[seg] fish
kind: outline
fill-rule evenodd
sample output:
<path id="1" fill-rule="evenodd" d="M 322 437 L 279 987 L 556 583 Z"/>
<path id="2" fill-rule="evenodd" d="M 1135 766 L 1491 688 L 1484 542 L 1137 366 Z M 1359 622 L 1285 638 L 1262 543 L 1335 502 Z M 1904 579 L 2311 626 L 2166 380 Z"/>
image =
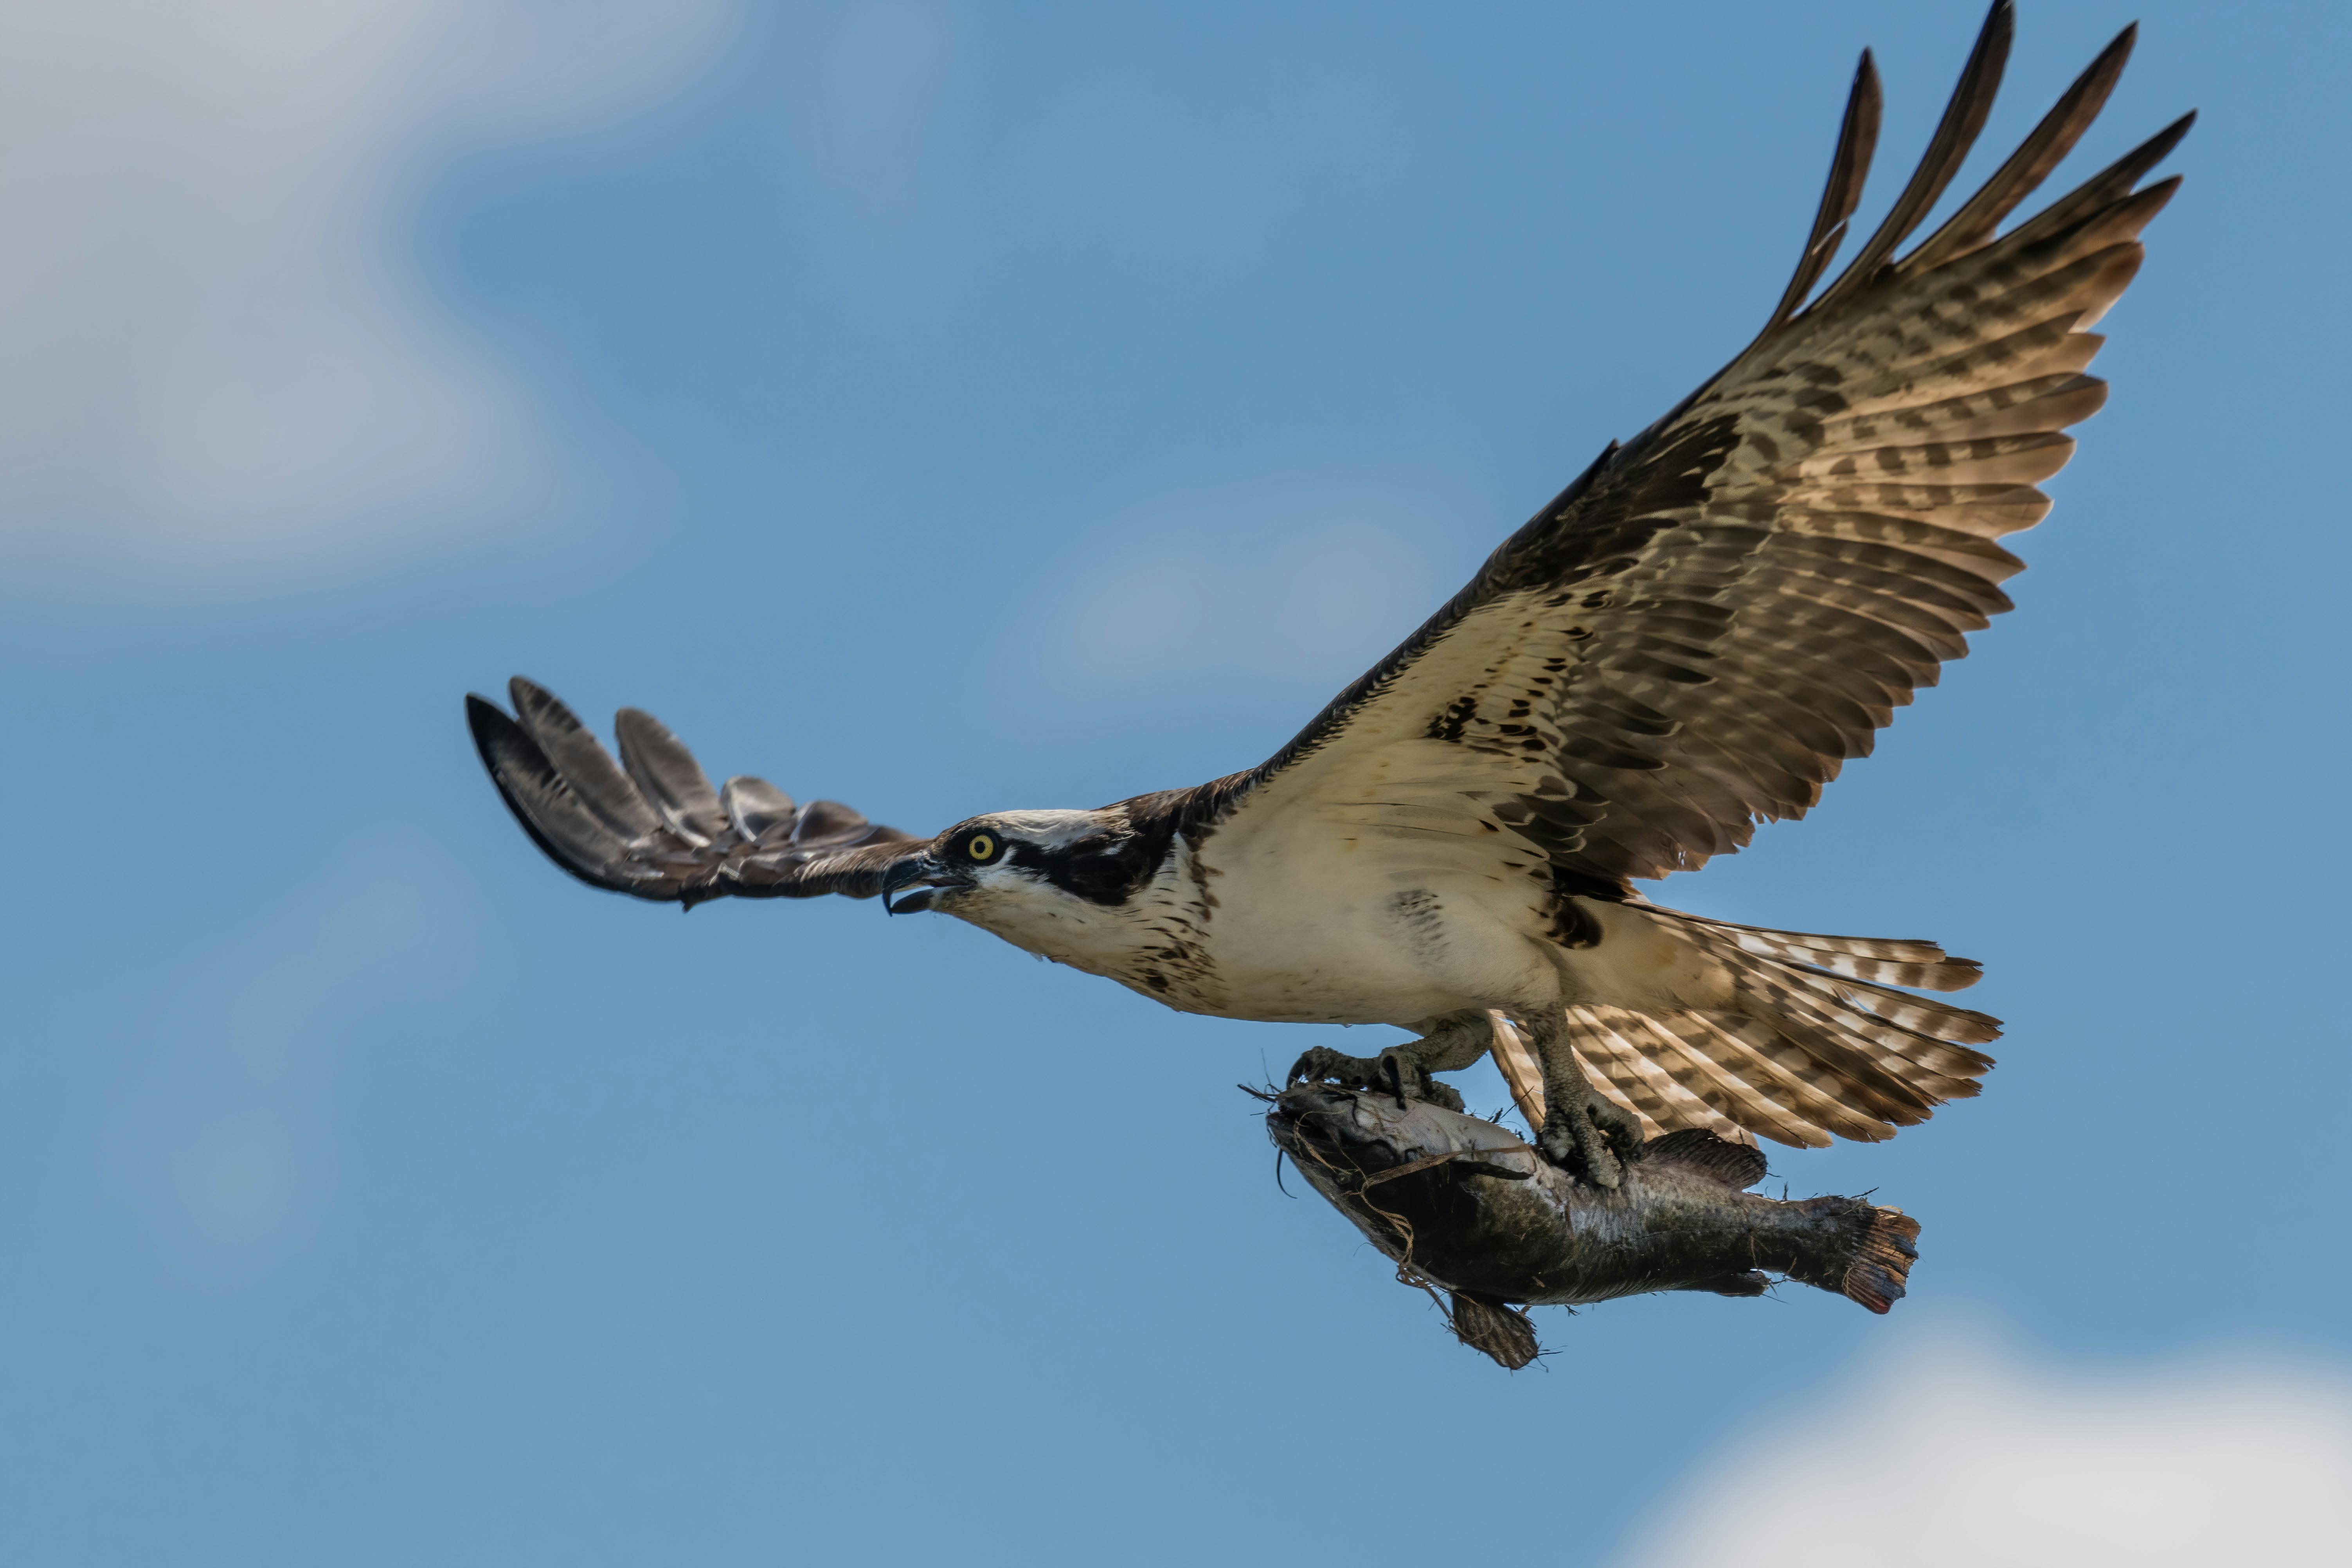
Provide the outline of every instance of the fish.
<path id="1" fill-rule="evenodd" d="M 1270 1136 L 1307 1181 L 1397 1265 L 1399 1278 L 1436 1295 L 1456 1338 L 1515 1372 L 1541 1353 L 1527 1309 L 1543 1305 L 1576 1306 L 1654 1291 L 1702 1291 L 1733 1298 L 1766 1295 L 1777 1276 L 1841 1295 L 1880 1315 L 1905 1295 L 1920 1225 L 1898 1210 L 1845 1195 L 1776 1201 L 1747 1191 L 1768 1173 L 1761 1151 L 1699 1128 L 1647 1140 L 1613 1190 L 1576 1180 L 1505 1127 L 1426 1100 L 1303 1081 L 1273 1097 L 1265 1120 Z"/>

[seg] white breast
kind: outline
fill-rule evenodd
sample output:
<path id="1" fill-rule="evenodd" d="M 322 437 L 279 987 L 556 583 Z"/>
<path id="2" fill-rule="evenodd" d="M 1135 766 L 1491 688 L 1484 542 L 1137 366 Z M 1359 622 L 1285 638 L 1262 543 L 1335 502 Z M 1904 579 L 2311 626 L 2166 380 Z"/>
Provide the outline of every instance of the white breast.
<path id="1" fill-rule="evenodd" d="M 1422 835 L 1361 831 L 1300 813 L 1294 821 L 1255 823 L 1248 833 L 1211 836 L 1201 851 L 1213 905 L 1205 946 L 1222 993 L 1202 1012 L 1268 1021 L 1387 1023 L 1408 1026 L 1469 1007 L 1549 1003 L 1558 994 L 1559 972 L 1548 952 L 1547 884 L 1535 869 L 1458 833 Z"/>

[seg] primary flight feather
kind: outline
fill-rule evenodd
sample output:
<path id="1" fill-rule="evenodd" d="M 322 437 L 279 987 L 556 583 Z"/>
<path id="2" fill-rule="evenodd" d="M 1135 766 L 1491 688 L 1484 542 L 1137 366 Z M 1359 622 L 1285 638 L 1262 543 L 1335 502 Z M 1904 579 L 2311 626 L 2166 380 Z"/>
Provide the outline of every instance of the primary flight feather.
<path id="1" fill-rule="evenodd" d="M 1979 192 L 1926 240 L 1897 255 L 1965 160 L 1997 89 L 2014 24 L 2009 0 L 1994 5 L 1919 169 L 1852 262 L 1816 295 L 1859 200 L 1878 131 L 1881 89 L 1868 53 L 1858 68 L 1819 210 L 1786 292 L 1759 338 L 1654 426 L 1601 458 L 1496 550 L 1468 585 L 1257 768 L 1093 810 L 996 812 L 919 839 L 825 801 L 803 807 L 757 778 L 714 787 L 676 737 L 639 710 L 618 715 L 619 763 L 553 696 L 517 679 L 512 718 L 478 696 L 467 707 L 480 755 L 523 827 L 559 865 L 600 888 L 687 904 L 720 897 L 886 896 L 896 912 L 934 909 L 1185 1011 L 1257 1020 L 1402 1025 L 1419 1037 L 1369 1060 L 1316 1047 L 1292 1074 L 1453 1100 L 1434 1078 L 1494 1050 L 1551 1160 L 1603 1186 L 1644 1138 L 1688 1127 L 1806 1145 L 1883 1137 L 1979 1089 L 1996 1021 L 1925 994 L 1973 984 L 1978 967 L 1924 942 L 1824 936 L 1733 925 L 1655 906 L 1631 887 L 1741 847 L 1760 821 L 1797 816 L 2008 600 L 1999 585 L 2022 564 L 1997 542 L 2049 510 L 2038 486 L 2072 455 L 2065 429 L 2099 408 L 2105 384 L 2084 374 L 2103 340 L 2090 331 L 2139 267 L 2139 234 L 2179 184 L 2137 184 L 2189 128 L 2185 116 L 2013 230 L 1999 232 L 2095 118 L 2131 50 L 2131 29 L 2113 41 Z"/>

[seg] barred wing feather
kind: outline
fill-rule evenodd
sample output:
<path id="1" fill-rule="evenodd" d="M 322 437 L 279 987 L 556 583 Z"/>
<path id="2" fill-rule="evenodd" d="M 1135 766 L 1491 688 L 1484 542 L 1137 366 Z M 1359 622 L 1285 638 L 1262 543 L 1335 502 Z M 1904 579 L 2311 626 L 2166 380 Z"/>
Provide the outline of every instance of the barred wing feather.
<path id="1" fill-rule="evenodd" d="M 478 695 L 467 698 L 468 722 L 483 762 L 510 809 L 533 841 L 563 869 L 591 885 L 647 900 L 691 905 L 719 897 L 877 896 L 889 868 L 927 842 L 876 824 L 839 803 L 818 800 L 802 807 L 764 780 L 740 776 L 715 790 L 691 754 L 659 721 L 637 710 L 623 709 L 615 721 L 622 758 L 617 763 L 569 709 L 541 688 L 517 677 L 509 686 L 514 717 Z"/>
<path id="2" fill-rule="evenodd" d="M 2042 520 L 2050 503 L 2038 488 L 2073 452 L 2065 429 L 2099 408 L 2105 384 L 2083 374 L 2103 340 L 2088 330 L 2128 285 L 2142 258 L 2137 235 L 2170 197 L 2178 179 L 2133 189 L 2189 128 L 2185 118 L 2004 237 L 1992 233 L 2089 125 L 2121 68 L 2132 35 L 2116 39 L 1985 187 L 1908 258 L 1890 259 L 1957 167 L 1996 87 L 2009 25 L 1998 5 L 1921 172 L 1853 264 L 1807 309 L 1795 309 L 1851 213 L 1877 121 L 1877 78 L 1865 55 L 1820 216 L 1783 310 L 1752 345 L 1652 429 L 1603 457 L 1499 549 L 1455 598 L 1262 767 L 1215 784 L 1210 814 L 1239 829 L 1253 816 L 1307 809 L 1360 828 L 1430 833 L 1468 800 L 1528 848 L 1566 870 L 1616 882 L 1690 868 L 1746 844 L 1758 822 L 1802 815 L 1828 781 L 2009 602 L 2000 584 L 2022 564 L 1997 541 Z"/>
<path id="3" fill-rule="evenodd" d="M 1301 829 L 1398 846 L 1396 863 L 1548 879 L 1568 947 L 1601 942 L 1573 912 L 1576 896 L 1612 900 L 1683 982 L 1643 978 L 1640 1007 L 1617 1005 L 1606 942 L 1566 1006 L 1564 1038 L 1598 1089 L 1639 1119 L 1646 1135 L 1689 1126 L 1805 1145 L 1883 1138 L 1979 1089 L 1995 1019 L 1900 987 L 1958 990 L 1979 971 L 1930 943 L 1806 935 L 1710 921 L 1631 898 L 1630 878 L 1659 878 L 1745 846 L 1759 822 L 1803 815 L 1831 779 L 2010 602 L 2000 585 L 2022 565 L 2000 542 L 2048 512 L 2041 485 L 2073 454 L 2066 429 L 2099 409 L 2105 385 L 2084 373 L 2103 341 L 2090 330 L 2137 273 L 2140 235 L 2179 182 L 2136 187 L 2189 128 L 2186 116 L 2004 236 L 1996 232 L 2074 146 L 2114 88 L 2134 40 L 2128 28 L 2098 57 L 1993 176 L 1924 243 L 1897 257 L 1963 162 L 1996 90 L 2012 31 L 2010 0 L 1998 0 L 1919 169 L 1844 271 L 1815 293 L 1854 212 L 1880 123 L 1880 84 L 1866 52 L 1857 71 L 1819 209 L 1790 284 L 1758 340 L 1654 426 L 1601 458 L 1496 552 L 1457 595 L 1265 764 L 1198 791 L 1197 819 L 1221 835 L 1281 845 Z M 1498 1058 L 1523 1108 L 1541 1116 L 1540 1064 L 1498 1021 Z"/>

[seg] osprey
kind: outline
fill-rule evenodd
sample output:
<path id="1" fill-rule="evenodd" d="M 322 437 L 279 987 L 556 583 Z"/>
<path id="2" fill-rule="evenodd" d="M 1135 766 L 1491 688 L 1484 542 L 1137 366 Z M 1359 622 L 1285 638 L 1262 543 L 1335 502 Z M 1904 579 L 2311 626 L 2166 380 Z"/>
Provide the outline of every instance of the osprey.
<path id="1" fill-rule="evenodd" d="M 1738 925 L 1658 906 L 1632 886 L 1742 847 L 1759 821 L 1797 816 L 2008 600 L 1999 585 L 2022 564 L 1996 541 L 2046 515 L 2039 489 L 2072 455 L 2065 429 L 2102 405 L 2105 384 L 2084 374 L 2103 340 L 2090 331 L 2140 266 L 2139 233 L 2173 195 L 2179 177 L 2135 189 L 2192 123 L 2185 116 L 2024 223 L 1998 231 L 2090 125 L 2123 69 L 2135 30 L 2111 42 L 1990 179 L 1925 241 L 1896 254 L 1951 181 L 1989 112 L 2012 35 L 2011 5 L 1995 4 L 1918 169 L 1849 266 L 1815 295 L 1857 205 L 1881 116 L 1873 59 L 1862 55 L 1816 216 L 1790 283 L 1758 338 L 1653 426 L 1602 455 L 1496 551 L 1467 585 L 1264 763 L 1226 777 L 1090 809 L 995 811 L 920 838 L 741 776 L 715 790 L 685 746 L 644 711 L 618 713 L 619 763 L 546 690 L 516 679 L 512 715 L 469 697 L 468 720 L 483 762 L 523 828 L 558 865 L 597 888 L 688 905 L 719 897 L 882 897 L 890 911 L 938 910 L 1186 1012 L 1254 1020 L 1403 1026 L 1417 1037 L 1369 1059 L 1310 1048 L 1290 1075 L 1460 1104 L 1433 1077 L 1495 1052 L 1550 1161 L 1606 1187 L 1646 1139 L 1687 1127 L 1803 1145 L 1883 1138 L 1979 1089 L 1997 1020 L 1916 993 L 1970 985 L 1979 968 L 1926 942 L 1815 935 Z"/>

